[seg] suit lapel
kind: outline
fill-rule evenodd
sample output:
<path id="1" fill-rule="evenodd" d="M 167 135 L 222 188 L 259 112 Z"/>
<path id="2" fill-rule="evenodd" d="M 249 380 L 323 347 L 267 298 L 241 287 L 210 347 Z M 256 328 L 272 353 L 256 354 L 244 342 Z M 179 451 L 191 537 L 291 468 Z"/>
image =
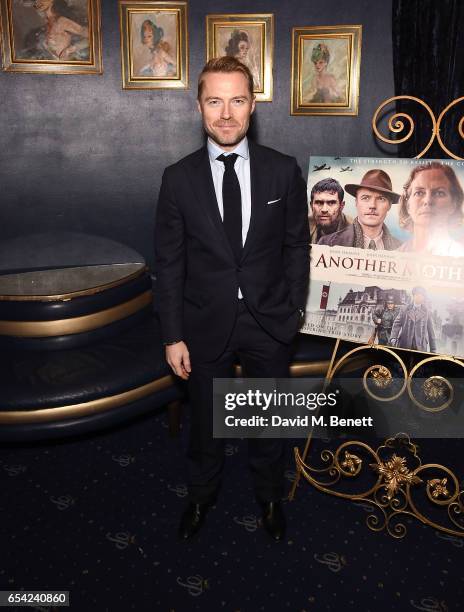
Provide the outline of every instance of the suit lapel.
<path id="1" fill-rule="evenodd" d="M 214 233 L 225 247 L 232 258 L 233 254 L 226 235 L 224 229 L 215 192 L 207 148 L 204 147 L 198 151 L 191 165 L 188 169 L 189 175 L 195 195 L 206 214 L 206 219 Z"/>
<path id="2" fill-rule="evenodd" d="M 251 213 L 250 224 L 242 255 L 242 261 L 247 256 L 259 230 L 266 200 L 267 190 L 267 182 L 268 172 L 258 146 L 253 142 L 249 140 L 250 168 L 251 196 Z"/>

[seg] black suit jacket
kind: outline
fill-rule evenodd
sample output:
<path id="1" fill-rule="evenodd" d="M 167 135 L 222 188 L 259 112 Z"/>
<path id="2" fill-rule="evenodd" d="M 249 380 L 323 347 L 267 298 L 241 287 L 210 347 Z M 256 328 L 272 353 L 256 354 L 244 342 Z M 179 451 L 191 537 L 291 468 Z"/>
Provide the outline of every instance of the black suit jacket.
<path id="1" fill-rule="evenodd" d="M 207 148 L 204 147 L 164 170 L 156 217 L 155 240 L 155 256 L 158 302 L 163 339 L 166 343 L 183 339 L 194 356 L 206 360 L 214 359 L 224 350 L 235 320 L 239 285 L 247 305 L 261 326 L 271 335 L 282 342 L 289 343 L 299 328 L 299 308 L 305 308 L 309 273 L 309 236 L 306 186 L 295 159 L 249 141 L 251 190 L 251 221 L 241 260 L 237 265 L 225 234 L 215 194 Z"/>

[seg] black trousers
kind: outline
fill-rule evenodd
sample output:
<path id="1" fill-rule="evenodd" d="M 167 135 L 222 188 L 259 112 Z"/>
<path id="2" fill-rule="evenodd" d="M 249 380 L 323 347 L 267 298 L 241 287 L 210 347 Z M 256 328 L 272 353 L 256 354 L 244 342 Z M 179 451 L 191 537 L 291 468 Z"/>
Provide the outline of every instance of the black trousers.
<path id="1" fill-rule="evenodd" d="M 191 422 L 188 452 L 188 480 L 190 501 L 194 503 L 205 503 L 213 500 L 220 486 L 224 457 L 224 439 L 213 439 L 213 379 L 234 377 L 234 365 L 238 360 L 242 367 L 242 376 L 260 378 L 289 377 L 290 346 L 274 339 L 260 326 L 246 306 L 244 300 L 239 300 L 235 325 L 225 351 L 213 362 L 197 362 L 192 358 L 192 370 L 189 380 L 189 392 L 191 412 Z M 248 439 L 249 464 L 252 474 L 256 498 L 261 502 L 278 501 L 283 497 L 284 489 L 285 445 L 282 439 Z"/>

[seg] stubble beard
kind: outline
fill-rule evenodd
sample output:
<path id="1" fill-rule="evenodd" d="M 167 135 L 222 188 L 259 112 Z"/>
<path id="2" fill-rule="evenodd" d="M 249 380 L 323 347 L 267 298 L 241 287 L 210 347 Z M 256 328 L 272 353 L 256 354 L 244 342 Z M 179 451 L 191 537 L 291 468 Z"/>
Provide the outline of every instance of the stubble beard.
<path id="1" fill-rule="evenodd" d="M 222 138 L 218 133 L 211 130 L 206 126 L 204 126 L 205 132 L 213 142 L 217 145 L 221 147 L 227 146 L 228 147 L 233 147 L 237 145 L 241 142 L 245 136 L 248 130 L 248 126 L 244 129 L 235 134 L 231 134 L 229 138 Z"/>
<path id="2" fill-rule="evenodd" d="M 323 233 L 327 234 L 334 233 L 336 230 L 338 226 L 339 221 L 339 217 L 338 217 L 334 220 L 336 221 L 332 221 L 329 223 L 321 223 L 321 220 L 317 221 L 317 225 Z"/>

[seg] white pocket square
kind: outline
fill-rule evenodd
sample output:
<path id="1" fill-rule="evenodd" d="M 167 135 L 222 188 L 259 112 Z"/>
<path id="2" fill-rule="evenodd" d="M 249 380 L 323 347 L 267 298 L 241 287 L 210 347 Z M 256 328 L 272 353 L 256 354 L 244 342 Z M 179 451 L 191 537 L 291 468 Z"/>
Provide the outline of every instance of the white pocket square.
<path id="1" fill-rule="evenodd" d="M 267 202 L 268 205 L 274 204 L 282 200 L 280 199 L 282 198 L 277 198 L 279 199 L 272 200 Z"/>

